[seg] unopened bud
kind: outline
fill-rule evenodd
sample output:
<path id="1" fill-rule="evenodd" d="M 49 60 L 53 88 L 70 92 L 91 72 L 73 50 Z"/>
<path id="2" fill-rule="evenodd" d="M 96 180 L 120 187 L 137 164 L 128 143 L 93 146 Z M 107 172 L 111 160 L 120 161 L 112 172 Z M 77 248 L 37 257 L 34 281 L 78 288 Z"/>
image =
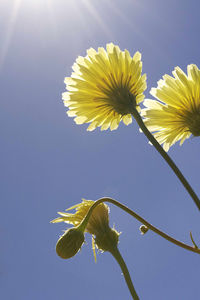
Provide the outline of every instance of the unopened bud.
<path id="1" fill-rule="evenodd" d="M 101 232 L 103 233 L 97 235 L 95 239 L 95 242 L 99 250 L 104 251 L 112 251 L 112 249 L 116 247 L 118 243 L 119 239 L 119 235 L 120 235 L 115 229 L 111 229 L 109 226 L 108 228 L 105 232 Z"/>
<path id="2" fill-rule="evenodd" d="M 75 227 L 68 229 L 59 239 L 56 245 L 56 251 L 58 255 L 59 256 L 64 259 L 67 259 L 73 257 L 80 249 L 84 241 L 84 233 L 80 230 Z"/>

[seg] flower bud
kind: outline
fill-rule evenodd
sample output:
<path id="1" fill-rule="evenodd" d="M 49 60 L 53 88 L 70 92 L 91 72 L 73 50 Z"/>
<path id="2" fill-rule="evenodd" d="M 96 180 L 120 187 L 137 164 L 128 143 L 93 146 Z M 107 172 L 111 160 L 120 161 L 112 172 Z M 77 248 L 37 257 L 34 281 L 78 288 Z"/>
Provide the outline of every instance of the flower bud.
<path id="1" fill-rule="evenodd" d="M 95 239 L 95 243 L 99 250 L 104 251 L 108 251 L 112 252 L 113 249 L 116 248 L 119 240 L 119 234 L 115 229 L 111 229 L 109 226 L 106 231 L 98 234 Z"/>
<path id="2" fill-rule="evenodd" d="M 84 233 L 80 230 L 75 227 L 68 229 L 59 239 L 56 245 L 56 251 L 58 255 L 59 256 L 64 259 L 67 259 L 72 257 L 80 250 L 82 245 L 84 241 Z"/>

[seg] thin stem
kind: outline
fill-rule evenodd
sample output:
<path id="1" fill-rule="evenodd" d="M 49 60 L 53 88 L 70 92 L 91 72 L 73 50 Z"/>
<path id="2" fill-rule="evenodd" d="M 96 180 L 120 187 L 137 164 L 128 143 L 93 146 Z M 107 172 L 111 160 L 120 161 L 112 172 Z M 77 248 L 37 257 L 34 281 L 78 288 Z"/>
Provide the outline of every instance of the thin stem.
<path id="1" fill-rule="evenodd" d="M 111 251 L 110 252 L 114 257 L 117 261 L 121 269 L 123 274 L 128 287 L 133 299 L 135 300 L 139 300 L 139 298 L 136 292 L 131 279 L 128 269 L 124 260 L 120 253 L 118 248 L 116 247 Z"/>
<path id="2" fill-rule="evenodd" d="M 94 202 L 94 203 L 90 208 L 87 214 L 83 220 L 79 225 L 81 230 L 85 230 L 86 227 L 93 210 L 97 205 L 103 202 L 108 202 L 113 204 L 117 206 L 135 218 L 140 222 L 148 227 L 148 229 L 152 230 L 153 231 L 157 234 L 161 236 L 170 242 L 178 246 L 190 251 L 200 254 L 200 249 L 196 248 L 194 248 L 175 239 L 168 235 L 152 225 L 133 211 L 124 205 L 117 201 L 113 199 L 108 197 L 103 197 L 105 198 L 101 198 Z"/>
<path id="3" fill-rule="evenodd" d="M 165 160 L 174 172 L 181 182 L 192 198 L 199 210 L 200 210 L 200 201 L 198 197 L 194 191 L 191 186 L 178 168 L 170 157 L 164 150 L 147 128 L 144 123 L 140 115 L 136 109 L 134 109 L 132 113 L 139 126 L 143 132 L 156 149 L 161 155 Z"/>

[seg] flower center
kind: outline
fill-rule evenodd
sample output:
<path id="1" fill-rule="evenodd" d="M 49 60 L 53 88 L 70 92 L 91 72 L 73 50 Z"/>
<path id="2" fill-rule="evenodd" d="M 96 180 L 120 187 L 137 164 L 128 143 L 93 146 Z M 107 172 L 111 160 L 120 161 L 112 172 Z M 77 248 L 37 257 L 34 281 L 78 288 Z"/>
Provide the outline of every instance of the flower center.
<path id="1" fill-rule="evenodd" d="M 200 136 L 200 105 L 197 109 L 192 112 L 187 112 L 186 119 L 187 124 L 190 131 L 194 136 Z"/>
<path id="2" fill-rule="evenodd" d="M 131 76 L 127 77 L 126 78 L 122 72 L 122 74 L 117 76 L 111 73 L 110 73 L 106 79 L 102 77 L 102 82 L 103 80 L 104 84 L 98 84 L 98 87 L 101 91 L 106 96 L 105 99 L 109 106 L 113 108 L 118 114 L 124 115 L 132 113 L 134 109 L 137 105 L 136 101 L 136 97 L 131 91 L 131 86 L 130 82 L 131 80 Z"/>
<path id="3" fill-rule="evenodd" d="M 132 94 L 127 86 L 115 86 L 110 92 L 108 96 L 109 98 L 108 100 L 113 107 L 116 112 L 122 115 L 125 115 L 131 113 L 136 105 L 136 97 Z"/>

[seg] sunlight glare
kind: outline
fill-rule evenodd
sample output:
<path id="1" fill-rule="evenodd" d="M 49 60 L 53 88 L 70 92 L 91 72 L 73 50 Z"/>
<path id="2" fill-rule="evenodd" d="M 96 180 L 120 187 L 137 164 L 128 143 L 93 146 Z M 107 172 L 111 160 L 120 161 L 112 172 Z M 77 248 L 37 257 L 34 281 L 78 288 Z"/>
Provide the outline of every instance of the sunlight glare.
<path id="1" fill-rule="evenodd" d="M 8 26 L 7 30 L 5 34 L 5 38 L 3 43 L 2 46 L 2 50 L 0 54 L 0 71 L 2 67 L 6 57 L 12 37 L 14 30 L 18 14 L 21 4 L 22 0 L 15 0 L 11 13 L 10 18 L 8 22 Z"/>
<path id="2" fill-rule="evenodd" d="M 113 35 L 108 26 L 107 27 L 105 23 L 102 19 L 98 12 L 94 6 L 91 2 L 90 0 L 81 0 L 81 1 L 91 15 L 100 26 L 108 38 L 111 40 L 113 39 Z"/>

